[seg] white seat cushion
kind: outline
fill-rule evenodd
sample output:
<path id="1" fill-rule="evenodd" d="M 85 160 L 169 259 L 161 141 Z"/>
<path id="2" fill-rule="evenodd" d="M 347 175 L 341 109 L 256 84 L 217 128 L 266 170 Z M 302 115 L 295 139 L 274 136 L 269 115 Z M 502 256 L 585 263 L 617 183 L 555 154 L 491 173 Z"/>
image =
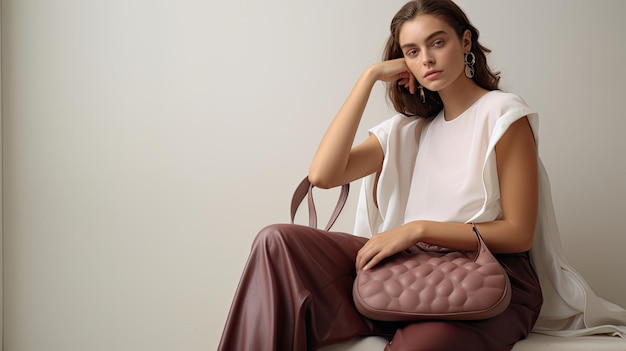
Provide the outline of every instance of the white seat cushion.
<path id="1" fill-rule="evenodd" d="M 626 349 L 626 339 L 617 337 L 605 336 L 562 337 L 556 337 L 532 333 L 525 339 L 515 344 L 513 351 L 535 351 L 539 350 L 562 351 L 625 351 Z"/>
<path id="2" fill-rule="evenodd" d="M 604 336 L 596 336 L 574 337 L 569 338 L 561 337 L 555 337 L 531 333 L 527 339 L 520 341 L 513 347 L 512 351 L 576 351 L 626 351 L 626 339 L 616 337 Z M 318 351 L 383 351 L 387 343 L 386 339 L 379 337 L 366 337 L 368 338 L 355 339 L 339 344 L 333 345 L 319 349 Z"/>
<path id="3" fill-rule="evenodd" d="M 318 349 L 318 351 L 371 351 L 383 351 L 388 342 L 385 338 L 379 337 L 371 336 L 373 337 L 357 338 L 353 339 L 349 341 L 343 343 L 332 345 Z"/>

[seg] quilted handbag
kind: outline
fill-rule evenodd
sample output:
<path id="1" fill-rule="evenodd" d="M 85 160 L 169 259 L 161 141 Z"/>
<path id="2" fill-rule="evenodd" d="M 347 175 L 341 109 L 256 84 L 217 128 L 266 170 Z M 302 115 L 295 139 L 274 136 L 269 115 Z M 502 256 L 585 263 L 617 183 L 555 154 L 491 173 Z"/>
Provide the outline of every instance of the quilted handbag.
<path id="1" fill-rule="evenodd" d="M 371 269 L 358 271 L 353 288 L 353 297 L 356 308 L 362 315 L 375 320 L 389 321 L 432 320 L 475 320 L 491 318 L 503 312 L 510 303 L 511 295 L 510 281 L 506 272 L 488 249 L 475 225 L 471 224 L 478 241 L 477 252 L 461 252 L 421 243 L 410 249 L 390 257 Z"/>

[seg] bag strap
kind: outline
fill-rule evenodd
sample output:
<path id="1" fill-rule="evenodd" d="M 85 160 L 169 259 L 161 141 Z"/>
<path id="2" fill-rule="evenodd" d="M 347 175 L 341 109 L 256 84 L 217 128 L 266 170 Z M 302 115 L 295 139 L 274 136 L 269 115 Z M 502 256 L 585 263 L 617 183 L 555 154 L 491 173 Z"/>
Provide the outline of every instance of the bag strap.
<path id="1" fill-rule="evenodd" d="M 477 244 L 476 255 L 474 261 L 478 263 L 483 264 L 490 261 L 498 261 L 493 254 L 488 248 L 483 239 L 477 227 L 475 222 L 472 222 L 472 229 L 477 238 L 478 243 Z"/>
<path id="2" fill-rule="evenodd" d="M 293 195 L 291 205 L 291 223 L 294 224 L 296 213 L 305 196 L 308 196 L 309 226 L 317 229 L 317 216 L 312 191 L 314 186 L 306 176 L 297 187 Z M 324 230 L 328 232 L 337 219 L 343 208 L 347 200 L 349 191 L 349 184 L 343 184 L 341 190 L 340 195 L 334 210 Z"/>

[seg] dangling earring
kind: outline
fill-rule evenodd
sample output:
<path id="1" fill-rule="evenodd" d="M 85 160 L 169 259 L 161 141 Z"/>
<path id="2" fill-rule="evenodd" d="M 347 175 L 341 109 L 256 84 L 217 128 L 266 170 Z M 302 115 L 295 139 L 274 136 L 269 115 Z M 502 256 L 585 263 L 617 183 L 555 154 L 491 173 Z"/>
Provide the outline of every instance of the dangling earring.
<path id="1" fill-rule="evenodd" d="M 420 98 L 421 103 L 424 104 L 426 102 L 425 99 L 425 94 L 423 88 L 424 87 L 420 85 L 418 86 Z"/>
<path id="2" fill-rule="evenodd" d="M 475 55 L 471 52 L 467 52 L 469 53 L 465 53 L 464 58 L 465 70 L 465 74 L 467 78 L 473 78 L 475 73 L 474 67 L 475 61 Z"/>

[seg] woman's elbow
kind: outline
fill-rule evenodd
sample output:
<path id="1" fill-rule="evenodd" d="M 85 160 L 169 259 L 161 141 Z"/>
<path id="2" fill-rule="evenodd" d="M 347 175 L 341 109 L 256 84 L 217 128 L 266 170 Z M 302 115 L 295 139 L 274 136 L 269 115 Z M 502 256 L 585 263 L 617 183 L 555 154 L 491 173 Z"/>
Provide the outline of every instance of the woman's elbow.
<path id="1" fill-rule="evenodd" d="M 517 234 L 518 240 L 516 240 L 515 247 L 513 251 L 520 252 L 524 252 L 528 251 L 532 248 L 534 239 L 534 229 L 529 229 L 521 231 Z"/>
<path id="2" fill-rule="evenodd" d="M 520 244 L 519 248 L 520 248 L 519 252 L 525 252 L 529 251 L 532 247 L 533 246 L 533 242 L 532 238 L 530 238 L 521 243 Z"/>
<path id="3" fill-rule="evenodd" d="M 308 178 L 309 180 L 315 187 L 323 189 L 329 189 L 335 186 L 337 186 L 332 183 L 329 176 L 325 176 L 319 172 L 313 169 L 310 169 L 308 174 Z"/>

